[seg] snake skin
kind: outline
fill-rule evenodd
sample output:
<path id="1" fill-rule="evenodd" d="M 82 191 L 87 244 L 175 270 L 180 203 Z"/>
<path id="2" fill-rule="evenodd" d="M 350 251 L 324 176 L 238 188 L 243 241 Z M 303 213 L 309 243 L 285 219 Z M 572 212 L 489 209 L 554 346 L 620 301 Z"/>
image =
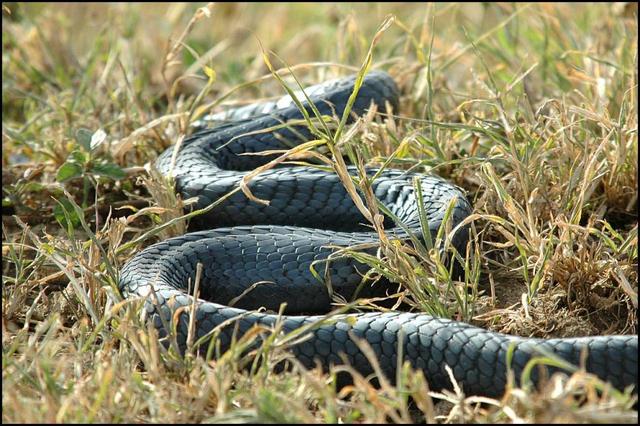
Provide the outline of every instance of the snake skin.
<path id="1" fill-rule="evenodd" d="M 176 309 L 192 305 L 191 290 L 198 262 L 203 265 L 195 327 L 197 340 L 218 327 L 221 351 L 255 325 L 273 327 L 279 316 L 255 310 L 262 307 L 276 312 L 284 301 L 283 332 L 310 326 L 308 339 L 290 348 L 297 359 L 306 367 L 338 365 L 346 361 L 363 374 L 373 373 L 371 366 L 355 341 L 362 339 L 369 343 L 388 379 L 395 381 L 398 354 L 424 373 L 432 390 L 452 387 L 444 366 L 449 365 L 466 394 L 498 396 L 505 391 L 508 350 L 513 346 L 511 366 L 517 379 L 532 356 L 548 352 L 579 366 L 582 352 L 587 350 L 586 369 L 620 389 L 637 383 L 637 336 L 606 336 L 554 339 L 521 338 L 492 332 L 460 322 L 414 313 L 399 312 L 343 314 L 328 318 L 310 314 L 330 311 L 332 299 L 327 285 L 312 276 L 310 265 L 330 280 L 332 291 L 350 300 L 367 268 L 353 259 L 341 258 L 329 259 L 334 247 L 376 242 L 378 236 L 363 224 L 364 220 L 335 174 L 313 167 L 283 167 L 264 171 L 248 185 L 256 197 L 270 201 L 269 206 L 253 202 L 238 192 L 208 214 L 200 216 L 189 226 L 201 230 L 154 244 L 133 257 L 122 269 L 118 286 L 126 297 L 146 297 L 145 312 L 164 337 L 167 333 L 162 322 L 169 323 Z M 275 157 L 240 155 L 295 145 L 314 137 L 305 125 L 281 126 L 284 122 L 303 118 L 297 107 L 287 97 L 264 104 L 253 105 L 205 119 L 199 126 L 218 120 L 232 120 L 218 127 L 202 130 L 185 140 L 172 163 L 173 146 L 161 155 L 156 164 L 162 173 L 175 176 L 177 190 L 184 198 L 198 196 L 197 208 L 203 208 L 238 186 L 246 170 L 251 170 Z M 413 174 L 398 170 L 385 170 L 373 183 L 374 194 L 417 235 L 421 235 L 412 178 L 419 175 L 431 232 L 434 237 L 450 200 L 454 203 L 452 222 L 454 227 L 472 212 L 462 190 L 437 176 Z M 389 74 L 373 71 L 366 76 L 352 110 L 360 116 L 373 102 L 383 109 L 387 104 L 397 111 L 398 89 Z M 341 114 L 354 85 L 354 76 L 307 88 L 307 92 L 322 114 Z M 178 315 L 177 340 L 181 351 L 186 347 L 188 314 Z M 467 227 L 452 237 L 453 245 L 463 254 L 468 238 Z M 387 220 L 388 235 L 407 239 L 406 231 Z M 534 368 L 532 379 L 537 381 L 541 372 Z M 226 326 L 219 326 L 230 319 L 237 319 Z M 276 131 L 263 131 L 278 125 Z"/>

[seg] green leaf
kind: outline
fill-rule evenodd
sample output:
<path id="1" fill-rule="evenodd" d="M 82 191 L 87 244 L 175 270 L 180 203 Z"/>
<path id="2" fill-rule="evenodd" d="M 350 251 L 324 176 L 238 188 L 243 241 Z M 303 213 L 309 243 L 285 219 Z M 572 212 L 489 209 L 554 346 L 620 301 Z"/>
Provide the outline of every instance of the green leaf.
<path id="1" fill-rule="evenodd" d="M 51 255 L 55 253 L 55 249 L 52 245 L 47 243 L 43 243 L 40 247 L 42 249 L 47 253 Z"/>
<path id="2" fill-rule="evenodd" d="M 29 192 L 38 192 L 43 190 L 44 186 L 42 183 L 37 182 L 33 181 L 28 181 L 30 182 L 25 183 L 22 189 L 22 191 Z"/>
<path id="3" fill-rule="evenodd" d="M 75 163 L 79 165 L 83 165 L 87 163 L 89 159 L 89 157 L 87 153 L 79 149 L 75 149 L 70 153 L 68 161 L 71 162 Z"/>
<path id="4" fill-rule="evenodd" d="M 70 201 L 62 197 L 58 202 L 53 209 L 54 217 L 63 228 L 68 228 L 69 222 L 73 229 L 78 228 L 81 224 L 80 220 Z"/>
<path id="5" fill-rule="evenodd" d="M 81 128 L 76 131 L 76 140 L 88 153 L 91 149 L 91 140 L 93 135 L 92 131 L 85 128 Z"/>
<path id="6" fill-rule="evenodd" d="M 109 177 L 116 180 L 123 179 L 126 177 L 126 173 L 117 165 L 113 163 L 102 163 L 100 164 L 96 164 L 92 167 L 91 172 L 96 175 L 102 176 Z"/>
<path id="7" fill-rule="evenodd" d="M 56 178 L 57 182 L 63 182 L 81 175 L 83 170 L 81 166 L 75 162 L 71 162 L 67 161 L 60 167 L 57 173 Z"/>

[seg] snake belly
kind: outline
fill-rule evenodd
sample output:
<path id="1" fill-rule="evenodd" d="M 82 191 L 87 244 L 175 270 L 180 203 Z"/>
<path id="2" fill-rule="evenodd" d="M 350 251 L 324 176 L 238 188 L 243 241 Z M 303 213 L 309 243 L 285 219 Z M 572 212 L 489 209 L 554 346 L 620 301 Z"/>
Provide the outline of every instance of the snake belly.
<path id="1" fill-rule="evenodd" d="M 327 285 L 312 275 L 311 266 L 330 280 L 331 292 L 350 300 L 368 268 L 351 258 L 331 256 L 337 247 L 376 243 L 378 236 L 364 225 L 365 221 L 335 173 L 314 166 L 277 167 L 260 173 L 249 184 L 252 193 L 270 204 L 255 203 L 239 191 L 211 211 L 194 219 L 189 227 L 201 230 L 153 244 L 133 257 L 122 269 L 118 285 L 125 297 L 146 299 L 144 311 L 163 337 L 168 333 L 164 328 L 178 309 L 192 306 L 193 298 L 188 292 L 193 286 L 198 262 L 203 267 L 195 313 L 195 340 L 218 328 L 221 350 L 256 325 L 273 327 L 280 318 L 283 333 L 310 326 L 308 339 L 291 346 L 292 354 L 306 367 L 339 365 L 347 362 L 364 376 L 374 371 L 357 343 L 361 338 L 369 344 L 387 378 L 394 382 L 399 355 L 424 374 L 432 391 L 452 387 L 445 365 L 450 367 L 457 382 L 466 394 L 498 396 L 505 392 L 508 352 L 516 381 L 532 356 L 551 353 L 600 377 L 619 389 L 637 384 L 637 336 L 602 336 L 550 339 L 521 338 L 488 331 L 468 324 L 417 313 L 400 312 L 341 314 L 324 321 L 322 315 L 331 309 L 332 298 Z M 175 176 L 176 188 L 183 198 L 198 197 L 195 208 L 204 208 L 238 186 L 246 172 L 268 162 L 277 155 L 245 155 L 268 150 L 281 150 L 314 138 L 306 124 L 300 124 L 303 114 L 288 96 L 276 101 L 252 105 L 207 118 L 224 124 L 197 132 L 183 142 L 176 154 L 172 146 L 158 158 L 156 165 L 163 174 Z M 408 232 L 421 235 L 413 178 L 418 177 L 430 231 L 434 237 L 451 203 L 451 229 L 464 220 L 472 209 L 462 190 L 440 177 L 390 169 L 382 171 L 372 185 L 375 196 L 405 224 L 405 229 L 386 219 L 387 235 L 406 240 Z M 394 80 L 385 72 L 374 71 L 366 74 L 352 108 L 352 115 L 361 115 L 373 104 L 397 112 L 399 93 Z M 341 115 L 355 86 L 355 76 L 327 82 L 305 90 L 322 115 Z M 177 317 L 177 341 L 182 351 L 186 344 L 189 317 L 184 309 Z M 464 225 L 450 240 L 460 253 L 464 253 L 469 233 Z M 280 316 L 257 311 L 259 307 L 277 312 L 282 303 L 286 303 L 285 315 Z M 536 382 L 541 371 L 534 369 L 532 379 Z M 586 363 L 580 364 L 583 351 L 587 354 Z M 313 116 L 307 101 L 302 106 Z"/>

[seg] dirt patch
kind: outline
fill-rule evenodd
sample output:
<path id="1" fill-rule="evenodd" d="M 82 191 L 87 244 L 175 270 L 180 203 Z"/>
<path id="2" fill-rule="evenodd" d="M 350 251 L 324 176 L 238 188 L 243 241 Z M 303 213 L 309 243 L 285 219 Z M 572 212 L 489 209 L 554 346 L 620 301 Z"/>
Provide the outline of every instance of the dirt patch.
<path id="1" fill-rule="evenodd" d="M 586 336 L 600 334 L 606 334 L 606 330 L 602 330 L 593 323 L 587 310 L 583 308 L 567 306 L 566 292 L 559 286 L 541 289 L 529 305 L 526 301 L 526 289 L 524 285 L 514 280 L 513 285 L 506 285 L 502 284 L 495 287 L 495 298 L 488 296 L 481 296 L 478 300 L 478 310 L 479 314 L 474 317 L 474 323 L 481 327 L 508 334 L 526 337 L 552 338 Z"/>

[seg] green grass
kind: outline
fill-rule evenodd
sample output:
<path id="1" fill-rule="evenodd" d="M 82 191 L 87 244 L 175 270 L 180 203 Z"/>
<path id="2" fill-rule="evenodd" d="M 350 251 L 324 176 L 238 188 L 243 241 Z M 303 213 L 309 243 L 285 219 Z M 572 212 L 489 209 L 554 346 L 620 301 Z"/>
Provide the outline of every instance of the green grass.
<path id="1" fill-rule="evenodd" d="M 404 91 L 400 109 L 391 116 L 370 114 L 354 125 L 308 117 L 317 127 L 318 142 L 287 152 L 334 169 L 381 237 L 381 257 L 367 256 L 348 247 L 341 254 L 356 256 L 371 266 L 370 276 L 384 275 L 400 282 L 403 300 L 414 309 L 517 335 L 545 337 L 635 333 L 637 328 L 638 255 L 637 8 L 632 5 L 446 4 L 216 4 L 205 13 L 193 5 L 76 5 L 4 3 L 3 10 L 2 98 L 3 102 L 3 403 L 2 422 L 218 422 L 237 421 L 312 422 L 552 422 L 637 422 L 637 412 L 631 409 L 635 396 L 600 389 L 603 385 L 582 371 L 555 376 L 541 388 L 511 388 L 497 401 L 456 392 L 434 394 L 423 377 L 404 368 L 395 387 L 385 384 L 378 391 L 354 371 L 355 386 L 336 390 L 335 372 L 307 371 L 296 365 L 288 373 L 272 374 L 278 361 L 291 358 L 285 349 L 293 336 L 272 336 L 248 371 L 240 340 L 223 358 L 210 362 L 189 356 L 182 358 L 160 345 L 155 332 L 139 319 L 140 302 L 123 301 L 116 288 L 118 271 L 131 256 L 151 243 L 186 232 L 189 217 L 167 181 L 144 165 L 189 133 L 188 124 L 212 110 L 281 95 L 289 89 L 372 67 L 389 71 Z M 438 248 L 447 248 L 446 227 L 432 243 L 408 245 L 390 241 L 374 219 L 381 211 L 363 174 L 347 176 L 343 155 L 353 163 L 437 173 L 464 188 L 473 204 L 472 236 L 464 281 L 452 280 Z"/>

